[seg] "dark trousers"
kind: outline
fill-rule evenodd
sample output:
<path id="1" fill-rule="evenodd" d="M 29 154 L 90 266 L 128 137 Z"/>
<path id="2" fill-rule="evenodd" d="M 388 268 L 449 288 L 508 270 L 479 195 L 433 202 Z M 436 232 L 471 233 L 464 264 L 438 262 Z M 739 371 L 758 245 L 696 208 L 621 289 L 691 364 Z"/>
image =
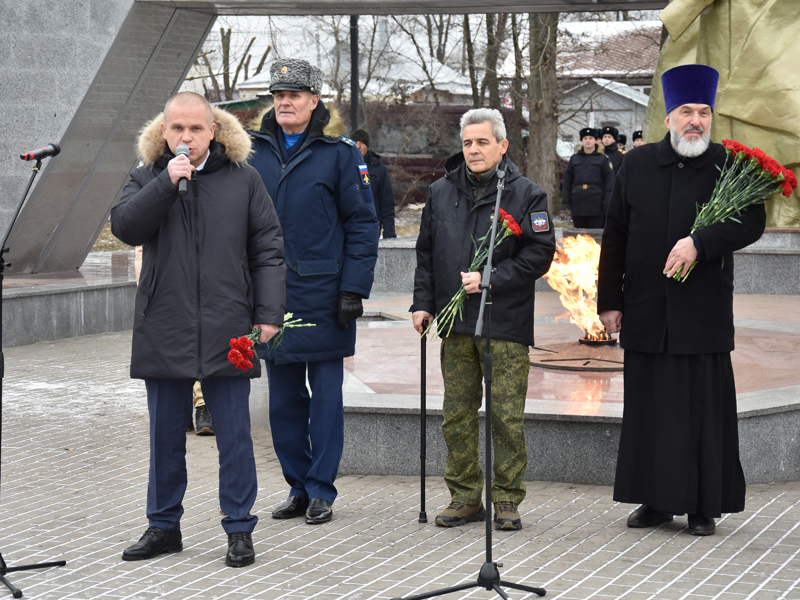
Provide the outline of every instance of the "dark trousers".
<path id="1" fill-rule="evenodd" d="M 333 503 L 337 494 L 334 484 L 342 454 L 344 437 L 342 384 L 343 380 L 343 358 L 326 361 L 278 364 L 265 360 L 269 381 L 269 416 L 274 448 L 280 462 L 285 480 L 291 487 L 290 495 L 306 498 L 319 498 Z M 306 384 L 306 371 L 311 388 L 310 394 Z"/>
<path id="2" fill-rule="evenodd" d="M 250 426 L 249 400 L 250 380 L 245 378 L 216 377 L 203 379 L 202 387 L 207 407 L 212 416 L 219 455 L 219 497 L 221 510 L 227 515 L 221 520 L 225 533 L 252 532 L 259 518 L 249 513 L 257 496 L 257 480 Z M 187 487 L 186 450 L 186 427 L 191 416 L 194 379 L 146 379 L 150 424 L 150 468 L 147 501 L 147 515 L 150 526 L 168 530 L 178 530 L 183 511 L 182 501 Z"/>
<path id="3" fill-rule="evenodd" d="M 605 225 L 605 215 L 593 215 L 589 216 L 573 215 L 572 217 L 573 223 L 575 228 L 596 229 L 603 229 Z"/>

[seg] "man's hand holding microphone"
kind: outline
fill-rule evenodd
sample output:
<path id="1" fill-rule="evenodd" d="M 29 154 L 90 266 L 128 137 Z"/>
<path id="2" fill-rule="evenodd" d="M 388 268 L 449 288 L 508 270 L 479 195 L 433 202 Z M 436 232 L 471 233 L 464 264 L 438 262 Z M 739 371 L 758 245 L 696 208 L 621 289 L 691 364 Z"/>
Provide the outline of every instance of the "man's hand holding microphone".
<path id="1" fill-rule="evenodd" d="M 169 161 L 167 169 L 171 181 L 178 189 L 180 196 L 185 195 L 188 187 L 187 183 L 191 178 L 195 167 L 191 165 L 189 157 L 190 151 L 188 146 L 181 144 L 176 149 L 176 157 Z"/>

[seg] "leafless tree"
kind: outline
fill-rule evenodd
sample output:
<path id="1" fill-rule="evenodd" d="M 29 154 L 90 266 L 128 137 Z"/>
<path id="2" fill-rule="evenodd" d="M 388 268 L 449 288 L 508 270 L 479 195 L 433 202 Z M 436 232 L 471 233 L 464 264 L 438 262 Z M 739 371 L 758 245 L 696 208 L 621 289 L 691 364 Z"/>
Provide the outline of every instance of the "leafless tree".
<path id="1" fill-rule="evenodd" d="M 252 57 L 250 51 L 257 38 L 253 37 L 248 41 L 244 50 L 240 52 L 231 46 L 232 27 L 220 27 L 218 42 L 214 41 L 211 47 L 206 46 L 198 56 L 195 65 L 201 74 L 188 77 L 187 81 L 201 79 L 206 97 L 209 101 L 216 102 L 234 99 L 240 74 L 244 75 L 245 80 L 250 77 L 249 69 Z M 253 75 L 260 73 L 268 56 L 272 50 L 272 46 L 268 46 L 263 54 Z M 214 59 L 219 56 L 219 63 Z"/>
<path id="2" fill-rule="evenodd" d="M 551 214 L 558 214 L 560 207 L 557 146 L 558 137 L 557 98 L 558 94 L 556 60 L 559 13 L 530 13 L 529 18 L 530 73 L 529 86 L 529 116 L 530 132 L 528 146 L 528 176 L 539 184 L 548 194 L 548 208 Z"/>

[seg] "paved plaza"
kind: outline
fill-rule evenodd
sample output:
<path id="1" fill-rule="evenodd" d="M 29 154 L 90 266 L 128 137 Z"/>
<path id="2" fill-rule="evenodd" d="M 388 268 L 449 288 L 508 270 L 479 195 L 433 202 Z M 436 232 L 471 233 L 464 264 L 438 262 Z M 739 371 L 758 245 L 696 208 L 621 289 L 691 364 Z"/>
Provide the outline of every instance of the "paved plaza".
<path id="1" fill-rule="evenodd" d="M 130 331 L 7 348 L 3 401 L 2 497 L 0 501 L 0 549 L 9 566 L 64 559 L 66 567 L 10 574 L 10 579 L 30 598 L 54 600 L 99 598 L 139 600 L 164 599 L 389 599 L 474 580 L 485 556 L 483 523 L 452 529 L 419 524 L 419 480 L 414 477 L 343 476 L 336 482 L 340 492 L 332 523 L 312 527 L 299 520 L 277 521 L 269 518 L 270 511 L 287 493 L 267 430 L 253 427 L 260 488 L 254 511 L 262 518 L 254 534 L 257 556 L 255 565 L 237 571 L 224 566 L 226 539 L 221 528 L 217 494 L 217 454 L 214 438 L 188 434 L 189 483 L 183 520 L 184 552 L 144 562 L 125 563 L 119 557 L 124 548 L 137 540 L 147 525 L 144 513 L 148 459 L 148 423 L 143 382 L 128 379 Z M 604 599 L 800 599 L 800 482 L 749 486 L 746 512 L 722 517 L 715 536 L 704 538 L 688 535 L 685 516 L 655 530 L 630 530 L 624 525 L 631 506 L 614 503 L 610 488 L 531 481 L 522 507 L 523 531 L 495 533 L 494 559 L 504 565 L 500 574 L 509 581 L 547 588 L 547 597 L 569 600 Z M 430 520 L 449 500 L 442 478 L 428 478 L 427 505 Z M 497 598 L 496 594 L 480 589 L 447 598 Z M 506 589 L 514 600 L 535 596 Z"/>

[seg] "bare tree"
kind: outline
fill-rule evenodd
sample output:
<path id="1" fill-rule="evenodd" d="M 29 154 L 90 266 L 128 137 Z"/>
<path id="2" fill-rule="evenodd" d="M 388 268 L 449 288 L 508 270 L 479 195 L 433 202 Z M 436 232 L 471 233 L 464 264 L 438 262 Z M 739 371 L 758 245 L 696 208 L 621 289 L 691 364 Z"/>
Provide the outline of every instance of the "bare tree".
<path id="1" fill-rule="evenodd" d="M 508 19 L 508 13 L 502 13 L 497 16 L 496 23 L 494 14 L 486 14 L 487 43 L 484 79 L 481 86 L 481 103 L 485 95 L 487 89 L 489 93 L 489 107 L 499 109 L 500 107 L 499 80 L 497 72 L 497 66 L 502 46 L 505 40 L 506 34 L 506 26 Z"/>
<path id="2" fill-rule="evenodd" d="M 436 87 L 434 78 L 431 73 L 430 65 L 425 59 L 423 52 L 415 36 L 403 22 L 393 15 L 392 19 L 408 37 L 413 44 L 420 61 L 420 65 L 424 72 L 431 88 L 435 104 L 438 107 L 440 103 L 438 91 Z"/>
<path id="3" fill-rule="evenodd" d="M 529 19 L 530 69 L 529 92 L 529 113 L 530 133 L 528 145 L 528 176 L 539 184 L 548 195 L 548 208 L 551 214 L 558 214 L 560 207 L 557 148 L 558 134 L 558 123 L 556 54 L 559 13 L 530 13 Z"/>
<path id="4" fill-rule="evenodd" d="M 476 72 L 475 53 L 474 47 L 471 34 L 469 15 L 465 14 L 463 22 L 464 40 L 467 56 L 467 62 L 472 91 L 473 105 L 476 109 L 482 105 L 482 98 L 478 88 L 478 81 Z"/>
<path id="5" fill-rule="evenodd" d="M 243 52 L 238 52 L 231 47 L 232 28 L 220 27 L 219 46 L 203 50 L 196 59 L 195 66 L 199 68 L 201 75 L 188 77 L 187 81 L 201 79 L 206 97 L 209 101 L 216 102 L 234 99 L 240 74 L 244 71 L 244 78 L 249 79 L 249 67 L 252 57 L 249 52 L 257 38 L 253 37 L 249 40 Z M 268 46 L 262 56 L 254 75 L 259 74 L 273 46 Z M 219 65 L 213 65 L 211 59 L 215 55 L 220 57 Z"/>
<path id="6" fill-rule="evenodd" d="M 521 28 L 518 23 L 516 14 L 511 14 L 512 37 L 514 52 L 515 75 L 512 84 L 512 95 L 514 114 L 514 122 L 510 128 L 511 133 L 510 140 L 512 148 L 512 153 L 521 169 L 523 170 L 523 174 L 527 172 L 527 166 L 525 163 L 525 151 L 523 145 L 522 128 L 523 114 L 522 116 L 523 94 L 523 56 L 522 47 L 520 41 Z"/>

